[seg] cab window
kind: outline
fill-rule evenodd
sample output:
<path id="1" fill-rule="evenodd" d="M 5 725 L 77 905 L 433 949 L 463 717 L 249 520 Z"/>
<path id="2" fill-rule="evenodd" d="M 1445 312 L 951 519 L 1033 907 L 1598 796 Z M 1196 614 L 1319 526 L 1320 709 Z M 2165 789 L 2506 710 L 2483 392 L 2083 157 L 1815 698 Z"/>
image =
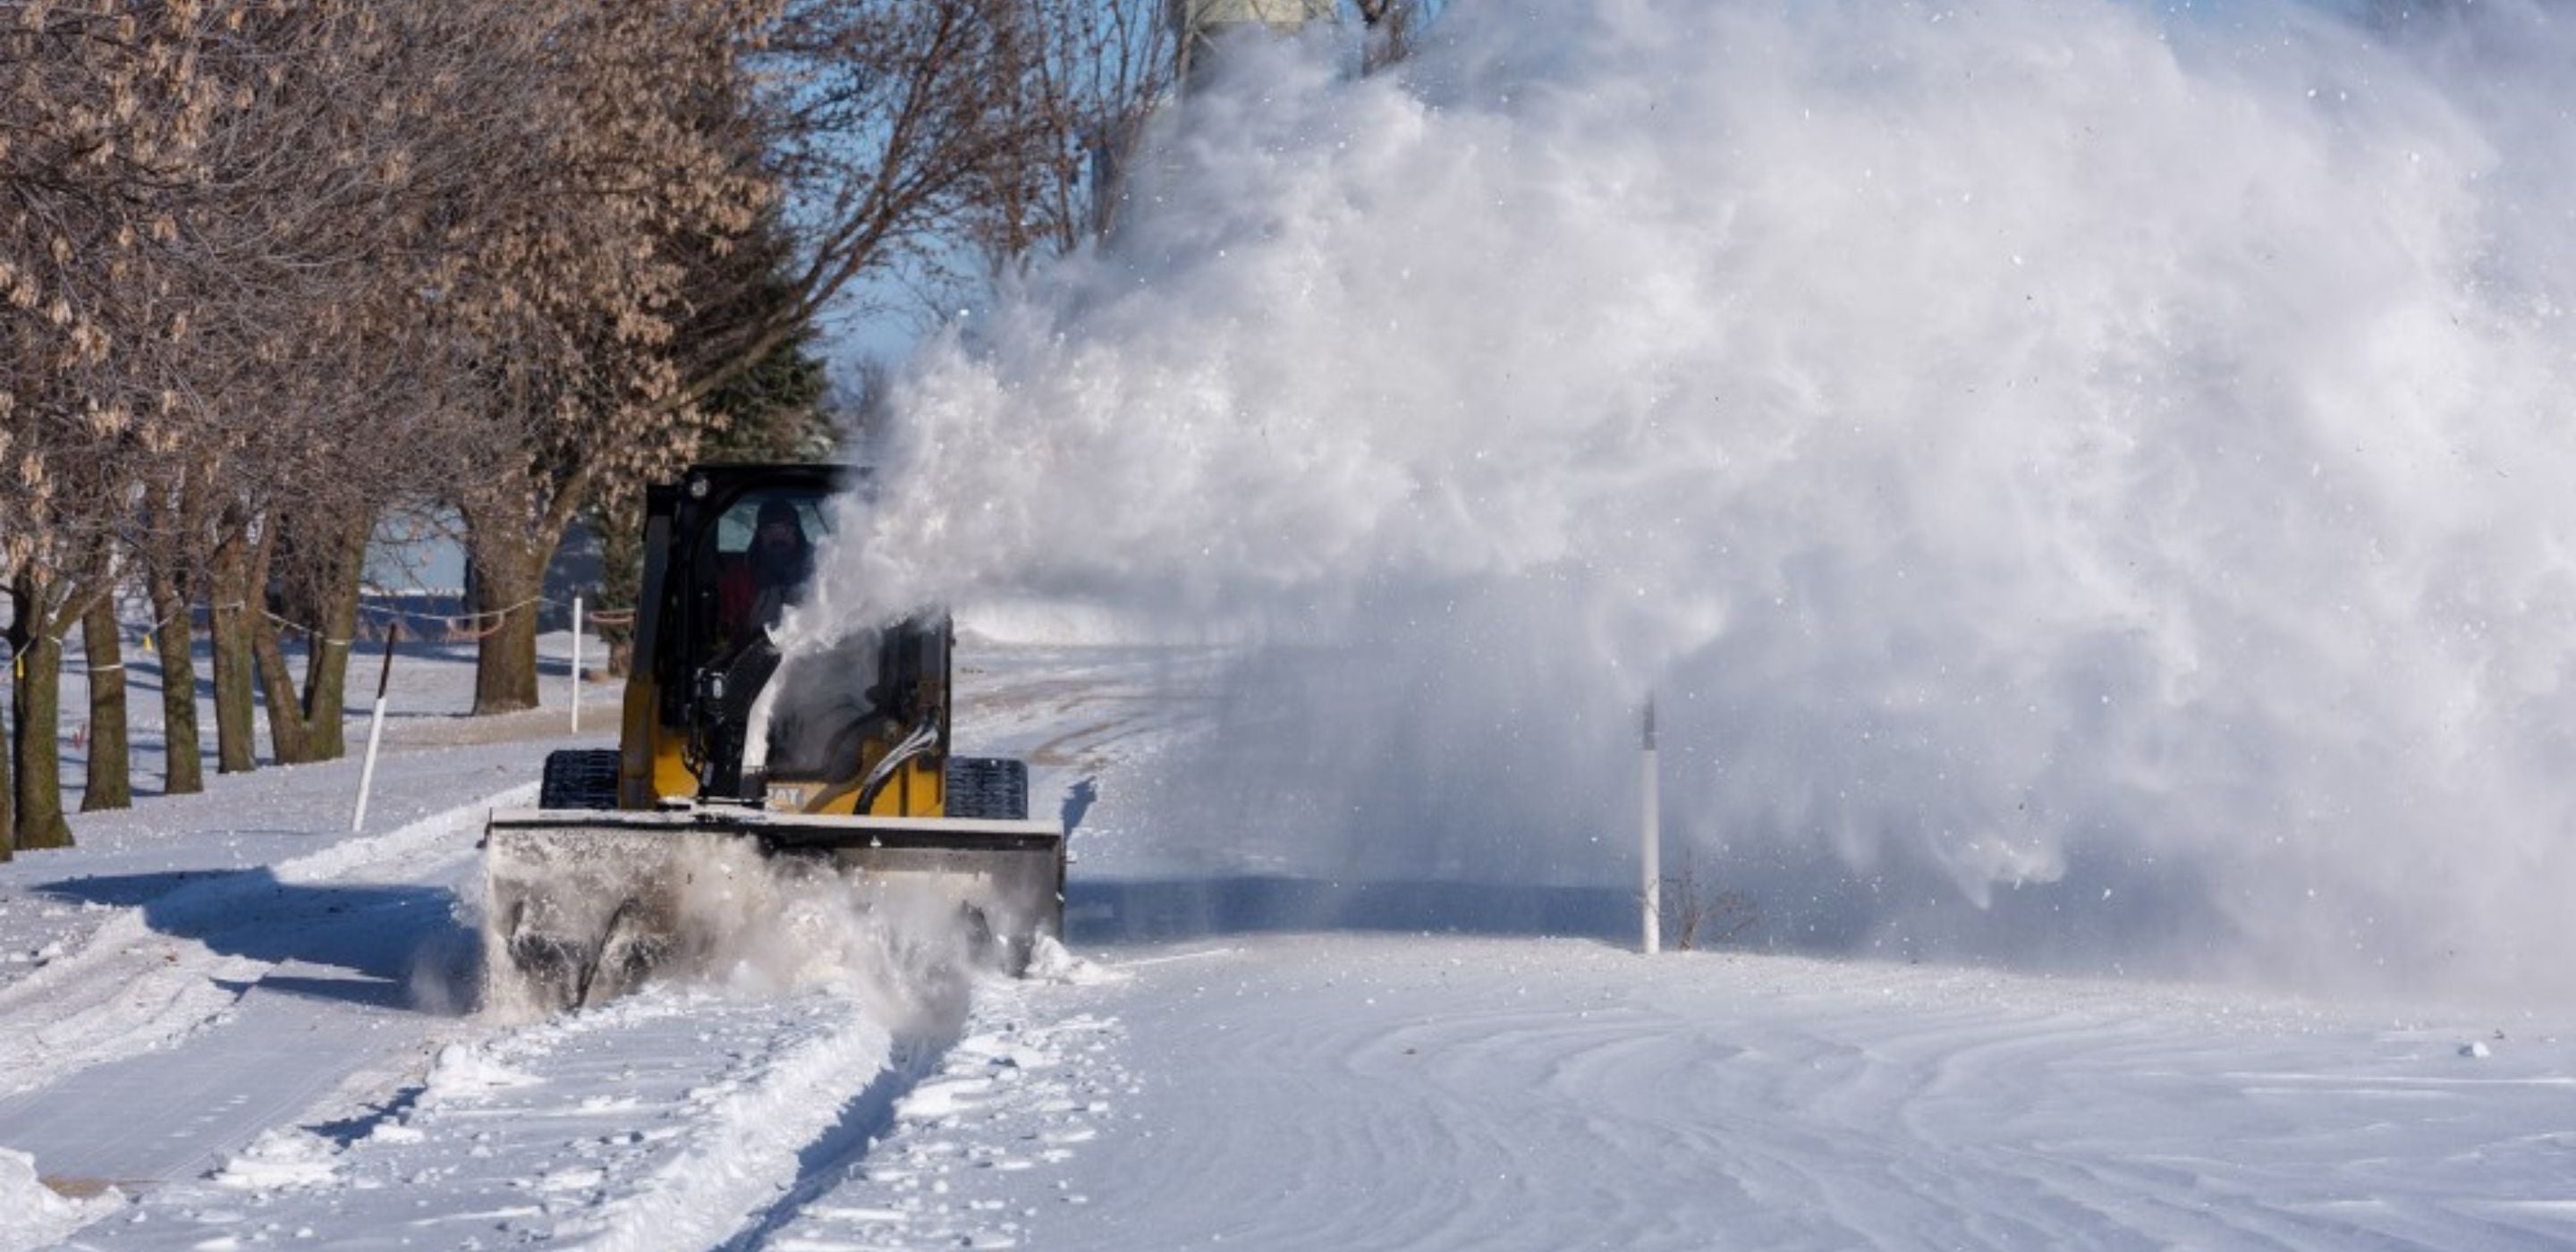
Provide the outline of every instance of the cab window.
<path id="1" fill-rule="evenodd" d="M 798 599 L 812 575 L 816 549 L 829 532 L 828 492 L 820 490 L 757 490 L 736 498 L 702 535 L 694 561 L 699 572 L 696 638 L 706 644 L 690 662 L 693 668 L 732 655 Z"/>

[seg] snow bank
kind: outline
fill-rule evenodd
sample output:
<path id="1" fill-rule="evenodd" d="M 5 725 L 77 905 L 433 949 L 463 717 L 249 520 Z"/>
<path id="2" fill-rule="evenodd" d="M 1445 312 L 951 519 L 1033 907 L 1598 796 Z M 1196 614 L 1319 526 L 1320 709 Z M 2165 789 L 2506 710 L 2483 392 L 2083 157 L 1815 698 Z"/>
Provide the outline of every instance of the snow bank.
<path id="1" fill-rule="evenodd" d="M 2108 0 L 1947 8 L 1790 0 L 1457 5 L 1404 72 L 1352 81 L 1334 48 L 1246 49 L 1188 108 L 1108 245 L 1059 267 L 927 353 L 902 383 L 875 512 L 845 519 L 806 631 L 921 602 L 1055 596 L 1133 619 L 1207 621 L 1269 643 L 1231 682 L 1210 759 L 1176 764 L 1161 824 L 1210 835 L 1209 862 L 1404 878 L 1618 881 L 1638 702 L 1665 699 L 1666 810 L 1723 878 L 1756 891 L 1774 939 L 2248 972 L 2284 979 L 2576 989 L 2569 930 L 2576 737 L 2576 260 L 2559 209 L 2576 191 L 2561 73 L 2576 35 L 2523 2 L 2367 27 L 2286 3 L 2166 17 Z"/>
<path id="2" fill-rule="evenodd" d="M 56 1192 L 41 1181 L 32 1156 L 12 1149 L 0 1148 L 0 1252 L 44 1246 L 55 1242 L 122 1205 L 125 1197 L 111 1188 L 89 1199 L 74 1199 Z"/>
<path id="3" fill-rule="evenodd" d="M 94 929 L 77 949 L 54 958 L 0 991 L 0 1014 L 18 1028 L 0 1035 L 0 1095 L 32 1089 L 94 1064 L 172 1043 L 220 1019 L 238 999 L 240 986 L 257 980 L 274 962 L 218 949 L 189 935 L 211 933 L 229 918 L 272 897 L 280 884 L 321 883 L 371 869 L 399 872 L 411 859 L 454 857 L 491 808 L 534 797 L 530 785 L 511 788 L 474 803 L 446 810 L 383 834 L 337 840 L 318 850 L 276 862 L 260 872 L 214 875 L 171 888 L 142 907 L 120 908 Z"/>
<path id="4" fill-rule="evenodd" d="M 321 1187 L 334 1181 L 337 1174 L 331 1146 L 311 1134 L 292 1128 L 268 1130 L 243 1151 L 229 1158 L 211 1179 L 218 1185 L 239 1190 L 266 1192 L 283 1189 Z"/>
<path id="5" fill-rule="evenodd" d="M 1041 935 L 1035 941 L 1024 976 L 1033 981 L 1072 985 L 1097 985 L 1121 980 L 1128 975 L 1124 972 L 1075 955 L 1053 936 Z"/>
<path id="6" fill-rule="evenodd" d="M 528 783 L 501 790 L 459 807 L 446 810 L 379 835 L 340 839 L 317 851 L 276 862 L 272 868 L 277 881 L 289 883 L 319 882 L 343 876 L 362 867 L 377 865 L 428 852 L 446 853 L 455 850 L 458 834 L 481 828 L 492 809 L 533 806 L 538 794 L 538 784 Z"/>
<path id="7" fill-rule="evenodd" d="M 474 1099 L 498 1090 L 533 1084 L 536 1079 L 492 1055 L 488 1047 L 478 1042 L 448 1044 L 442 1048 L 424 1081 L 420 1102 L 426 1106 L 461 1099 Z"/>

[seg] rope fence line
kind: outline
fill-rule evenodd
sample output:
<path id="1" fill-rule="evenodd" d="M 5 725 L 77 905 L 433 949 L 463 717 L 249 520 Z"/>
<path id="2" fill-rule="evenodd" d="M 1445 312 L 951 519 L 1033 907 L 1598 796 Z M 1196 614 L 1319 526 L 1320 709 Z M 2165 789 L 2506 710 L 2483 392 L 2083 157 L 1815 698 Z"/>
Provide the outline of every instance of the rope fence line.
<path id="1" fill-rule="evenodd" d="M 442 613 L 397 609 L 381 606 L 361 606 L 367 611 L 393 616 L 452 623 L 502 617 L 533 605 L 568 607 L 570 602 L 543 596 L 533 596 L 505 608 L 494 610 L 477 610 L 458 613 Z"/>
<path id="2" fill-rule="evenodd" d="M 537 605 L 568 609 L 575 601 L 535 595 L 500 609 L 456 612 L 438 612 L 396 608 L 388 605 L 360 603 L 360 618 L 396 618 L 441 624 L 452 640 L 478 640 L 496 634 L 512 615 Z M 633 623 L 634 609 L 589 611 L 584 616 L 603 626 L 621 626 Z M 316 637 L 323 634 L 317 628 L 263 609 L 262 614 L 275 623 Z M 352 647 L 352 639 L 324 638 L 326 646 Z M 212 607 L 239 608 L 247 606 L 236 604 Z M 490 626 L 478 625 L 489 620 Z"/>
<path id="3" fill-rule="evenodd" d="M 479 641 L 496 635 L 508 624 L 507 613 L 494 614 L 495 620 L 491 626 L 477 630 L 465 628 L 457 623 L 463 620 L 472 620 L 471 616 L 464 619 L 449 619 L 447 641 Z"/>
<path id="4" fill-rule="evenodd" d="M 536 606 L 567 608 L 587 597 L 569 600 L 534 595 L 500 609 L 445 613 L 410 610 L 360 602 L 359 621 L 374 616 L 440 623 L 449 642 L 476 642 L 499 633 L 511 615 Z M 184 619 L 193 625 L 196 615 L 240 611 L 252 607 L 246 600 L 186 606 L 138 628 L 136 639 L 143 648 L 158 650 L 157 636 Z M 314 627 L 260 607 L 259 612 L 272 623 L 304 634 L 326 648 L 350 649 L 357 639 L 331 637 Z M 585 622 L 614 629 L 630 625 L 637 619 L 635 609 L 591 610 L 584 612 Z M 0 640 L 0 654 L 8 657 L 14 677 L 24 678 L 25 660 L 23 653 Z M 59 651 L 65 648 L 72 632 L 67 629 L 63 634 L 40 636 Z M 119 667 L 97 667 L 90 672 L 108 672 Z M 489 620 L 490 626 L 473 625 Z"/>
<path id="5" fill-rule="evenodd" d="M 275 624 L 303 632 L 307 637 L 317 639 L 323 647 L 348 648 L 351 644 L 351 639 L 331 638 L 318 629 L 262 609 L 262 615 Z"/>
<path id="6" fill-rule="evenodd" d="M 568 608 L 577 602 L 586 602 L 586 596 L 567 600 L 543 596 L 534 596 L 500 609 L 450 613 L 400 609 L 382 605 L 362 605 L 362 612 L 380 616 L 439 623 L 445 630 L 450 641 L 476 641 L 498 633 L 511 615 L 533 606 Z M 633 610 L 613 610 L 585 613 L 588 618 L 603 625 L 623 625 L 633 620 Z M 487 620 L 492 623 L 488 626 L 473 625 Z"/>

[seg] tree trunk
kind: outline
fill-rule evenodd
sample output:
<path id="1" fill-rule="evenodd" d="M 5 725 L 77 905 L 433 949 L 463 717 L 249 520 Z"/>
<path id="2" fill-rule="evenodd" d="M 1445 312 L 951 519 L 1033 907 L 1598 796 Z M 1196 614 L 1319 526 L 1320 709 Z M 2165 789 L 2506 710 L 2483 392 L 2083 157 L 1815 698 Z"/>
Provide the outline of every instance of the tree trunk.
<path id="1" fill-rule="evenodd" d="M 248 624 L 260 693 L 268 721 L 273 759 L 280 764 L 298 764 L 313 761 L 307 724 L 297 694 L 297 681 L 285 656 L 276 626 L 264 614 L 252 613 Z"/>
<path id="2" fill-rule="evenodd" d="M 468 558 L 472 568 L 475 612 L 479 613 L 474 629 L 487 632 L 478 646 L 474 714 L 483 715 L 536 707 L 539 702 L 536 649 L 538 605 L 532 602 L 542 593 L 544 572 L 551 559 L 555 541 L 493 525 L 469 514 Z"/>
<path id="3" fill-rule="evenodd" d="M 21 850 L 70 847 L 73 839 L 62 809 L 59 766 L 59 690 L 60 644 L 47 635 L 42 590 L 24 573 L 12 585 L 15 610 L 11 632 L 13 649 L 20 662 L 13 692 L 16 816 L 15 846 Z"/>
<path id="4" fill-rule="evenodd" d="M 89 755 L 81 807 L 82 812 L 130 808 L 133 802 L 130 777 L 126 674 L 118 634 L 113 594 L 101 594 L 83 617 L 83 636 L 90 700 Z"/>
<path id="5" fill-rule="evenodd" d="M 202 793 L 201 735 L 197 717 L 196 676 L 193 660 L 193 615 L 176 579 L 162 568 L 155 568 L 148 577 L 154 616 L 159 623 L 150 634 L 161 667 L 165 736 L 165 795 Z"/>
<path id="6" fill-rule="evenodd" d="M 207 528 L 202 524 L 204 495 L 191 474 L 155 485 L 151 495 L 152 523 L 147 529 L 145 576 L 156 624 L 147 635 L 159 660 L 164 721 L 164 795 L 193 794 L 203 791 L 202 740 L 196 693 L 197 674 L 193 656 L 194 622 L 190 604 L 197 578 L 195 562 Z"/>
<path id="7" fill-rule="evenodd" d="M 257 769 L 252 644 L 246 616 L 258 607 L 249 582 L 246 526 L 235 528 L 233 515 L 228 511 L 225 526 L 227 534 L 216 549 L 209 572 L 210 616 L 219 773 L 244 773 Z"/>
<path id="8" fill-rule="evenodd" d="M 8 733 L 6 720 L 0 720 L 0 864 L 13 858 L 16 839 L 15 822 L 14 773 L 10 765 L 12 739 Z M 14 628 L 7 638 L 8 650 L 13 663 L 16 656 L 16 642 Z M 17 683 L 14 677 L 11 684 L 13 695 L 12 704 Z"/>
<path id="9" fill-rule="evenodd" d="M 299 764 L 313 760 L 297 680 L 283 652 L 278 624 L 268 613 L 267 595 L 280 520 L 274 513 L 264 521 L 250 561 L 245 582 L 248 602 L 245 619 L 270 733 L 273 759 L 280 764 Z"/>
<path id="10" fill-rule="evenodd" d="M 525 466 L 500 472 L 478 495 L 456 502 L 467 523 L 468 576 L 478 617 L 476 630 L 487 632 L 478 648 L 475 715 L 535 708 L 539 702 L 536 650 L 538 599 L 542 594 L 546 570 L 586 495 L 597 462 L 589 460 L 537 482 Z"/>
<path id="11" fill-rule="evenodd" d="M 640 598 L 643 545 L 644 510 L 640 495 L 634 500 L 592 510 L 590 522 L 598 536 L 601 561 L 597 603 L 591 606 L 598 615 L 629 613 Z M 631 616 L 602 620 L 594 615 L 595 629 L 607 650 L 606 670 L 610 676 L 621 679 L 630 675 L 635 627 Z"/>
<path id="12" fill-rule="evenodd" d="M 368 537 L 373 532 L 373 517 L 344 533 L 330 585 L 317 606 L 318 626 L 324 636 L 308 660 L 303 705 L 313 760 L 332 760 L 346 755 L 345 716 L 347 676 L 355 637 Z"/>

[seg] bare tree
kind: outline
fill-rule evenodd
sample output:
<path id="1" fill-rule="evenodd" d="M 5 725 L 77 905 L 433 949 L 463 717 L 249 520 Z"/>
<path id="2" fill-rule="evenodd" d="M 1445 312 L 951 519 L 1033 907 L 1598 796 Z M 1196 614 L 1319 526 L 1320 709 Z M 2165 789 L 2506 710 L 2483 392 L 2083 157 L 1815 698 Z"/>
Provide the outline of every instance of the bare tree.
<path id="1" fill-rule="evenodd" d="M 128 536 L 154 594 L 156 633 L 167 676 L 192 679 L 190 591 L 206 591 L 214 642 L 220 769 L 250 769 L 253 680 L 268 688 L 278 754 L 286 760 L 337 753 L 338 717 L 324 718 L 305 736 L 302 706 L 276 672 L 267 578 L 282 514 L 306 519 L 310 530 L 362 530 L 385 496 L 416 476 L 423 460 L 383 434 L 388 396 L 414 397 L 420 342 L 413 311 L 426 226 L 418 187 L 467 170 L 424 169 L 414 158 L 442 100 L 419 86 L 468 58 L 368 5 L 332 0 L 234 7 L 183 50 L 222 107 L 206 115 L 194 135 L 192 177 L 166 200 L 158 239 L 173 276 L 160 284 L 170 311 L 172 353 L 185 396 L 176 454 L 138 463 L 141 530 Z M 196 786 L 194 710 L 172 698 L 185 684 L 165 684 L 173 787 Z M 345 662 L 346 630 L 327 630 L 308 660 L 308 687 L 327 684 Z"/>
<path id="2" fill-rule="evenodd" d="M 767 149 L 783 189 L 787 225 L 801 243 L 801 256 L 785 277 L 785 298 L 763 316 L 684 345 L 684 385 L 673 403 L 696 402 L 800 333 L 844 296 L 864 297 L 862 277 L 938 272 L 996 204 L 1022 194 L 1033 170 L 1053 163 L 1053 121 L 1031 96 L 1044 35 L 1032 0 L 791 0 L 759 63 L 774 84 L 760 101 Z"/>
<path id="3" fill-rule="evenodd" d="M 1695 857 L 1685 856 L 1677 873 L 1663 879 L 1657 894 L 1661 930 L 1670 937 L 1675 948 L 1685 951 L 1737 942 L 1759 924 L 1759 909 L 1750 897 L 1738 891 L 1719 889 L 1699 874 Z"/>
<path id="4" fill-rule="evenodd" d="M 264 669 L 273 713 L 285 756 L 337 752 L 339 685 L 354 606 L 357 541 L 391 495 L 440 489 L 429 468 L 464 465 L 456 329 L 421 309 L 440 269 L 462 251 L 443 209 L 485 177 L 481 147 L 522 122 L 493 72 L 485 33 L 530 27 L 524 6 L 497 0 L 387 7 L 350 0 L 104 0 L 79 6 L 0 0 L 0 229 L 0 451 L 18 472 L 0 483 L 0 542 L 25 654 L 13 769 L 18 843 L 66 839 L 53 770 L 59 645 L 70 626 L 90 617 L 93 656 L 114 643 L 114 619 L 96 619 L 120 547 L 153 593 L 154 641 L 164 666 L 173 790 L 197 786 L 190 601 L 204 594 L 214 630 L 220 766 L 249 769 L 252 678 Z M 314 628 L 301 691 L 285 672 L 272 607 Z M 117 747 L 121 693 L 102 683 L 96 731 Z M 300 600 L 271 603 L 272 580 Z"/>
<path id="5" fill-rule="evenodd" d="M 454 252 L 439 270 L 441 320 L 465 343 L 474 399 L 467 426 L 478 470 L 455 499 L 469 526 L 469 559 L 478 607 L 491 631 L 479 653 L 475 709 L 488 713 L 535 704 L 535 606 L 546 565 L 595 479 L 657 464 L 695 437 L 675 343 L 688 267 L 678 258 L 698 243 L 718 250 L 750 228 L 773 198 L 748 119 L 724 103 L 739 99 L 743 60 L 767 14 L 756 6 L 699 0 L 657 6 L 528 5 L 527 20 L 483 53 L 517 68 L 508 83 L 510 123 L 475 139 L 483 177 L 446 204 Z"/>
<path id="6" fill-rule="evenodd" d="M 1168 0 L 1023 0 L 1030 41 L 1023 95 L 1039 146 L 1013 176 L 995 179 L 990 200 L 971 219 L 970 229 L 994 276 L 1028 267 L 1040 257 L 1068 252 L 1113 228 L 1127 190 L 1129 173 L 1155 113 L 1169 99 L 1179 74 L 1178 37 Z"/>
<path id="7" fill-rule="evenodd" d="M 648 144 L 618 160 L 620 171 L 657 163 L 688 170 L 691 186 L 726 185 L 730 197 L 681 199 L 644 222 L 656 268 L 601 283 L 576 276 L 544 285 L 560 302 L 518 300 L 536 324 L 491 341 L 508 349 L 494 376 L 501 414 L 490 439 L 503 470 L 463 504 L 474 536 L 469 557 L 481 610 L 496 615 L 536 596 L 545 561 L 595 483 L 668 473 L 704 433 L 702 406 L 715 392 L 806 334 L 824 308 L 853 292 L 861 276 L 938 270 L 1009 188 L 1024 188 L 1048 151 L 1048 126 L 1030 96 L 1037 32 L 1027 0 L 789 0 L 774 20 L 727 43 L 709 39 L 691 90 L 640 90 L 625 82 L 613 97 L 624 108 L 639 98 L 683 102 Z M 533 617 L 498 616 L 478 669 L 477 710 L 519 708 L 535 700 Z M 788 267 L 732 271 L 761 298 L 722 281 L 729 268 L 692 262 L 722 256 L 773 202 L 799 245 Z M 513 258 L 512 274 L 548 273 L 549 259 Z M 755 36 L 760 50 L 748 60 L 730 55 Z M 542 205 L 552 222 L 565 212 L 560 195 Z M 709 319 L 696 313 L 722 307 L 749 315 Z M 749 70 L 762 78 L 756 92 L 734 73 Z M 601 304 L 626 301 L 615 317 L 602 317 Z M 653 43 L 666 63 L 675 39 Z M 600 248 L 563 259 L 590 262 Z"/>
<path id="8" fill-rule="evenodd" d="M 188 267 L 172 247 L 173 206 L 189 197 L 203 173 L 201 141 L 213 118 L 228 106 L 191 53 L 238 16 L 234 5 L 141 2 L 61 6 L 0 1 L 0 63 L 11 67 L 0 128 L 0 424 L 0 452 L 18 472 L 0 482 L 0 554 L 15 607 L 14 844 L 19 847 L 59 846 L 71 839 L 61 808 L 56 742 L 62 641 L 107 589 L 111 550 L 132 524 L 137 466 L 179 452 L 190 407 L 182 360 Z"/>
<path id="9" fill-rule="evenodd" d="M 116 673 L 118 578 L 146 589 L 163 677 L 170 790 L 199 786 L 192 641 L 200 609 L 212 634 L 218 768 L 254 768 L 254 691 L 263 691 L 277 757 L 334 755 L 365 537 L 391 500 L 446 498 L 467 515 L 480 605 L 498 625 L 478 667 L 478 709 L 534 702 L 534 594 L 567 519 L 606 482 L 626 485 L 676 467 L 780 360 L 796 358 L 819 313 L 883 275 L 933 273 L 978 249 L 1007 265 L 1075 246 L 1114 214 L 1123 162 L 1171 75 L 1161 0 L 456 0 L 428 6 L 335 0 L 0 0 L 0 414 L 0 573 L 14 604 L 15 706 L 0 849 L 65 841 L 57 757 L 61 643 L 77 627 L 103 675 Z M 95 683 L 94 730 L 123 747 L 121 688 Z M 112 767 L 84 803 L 112 803 Z"/>

